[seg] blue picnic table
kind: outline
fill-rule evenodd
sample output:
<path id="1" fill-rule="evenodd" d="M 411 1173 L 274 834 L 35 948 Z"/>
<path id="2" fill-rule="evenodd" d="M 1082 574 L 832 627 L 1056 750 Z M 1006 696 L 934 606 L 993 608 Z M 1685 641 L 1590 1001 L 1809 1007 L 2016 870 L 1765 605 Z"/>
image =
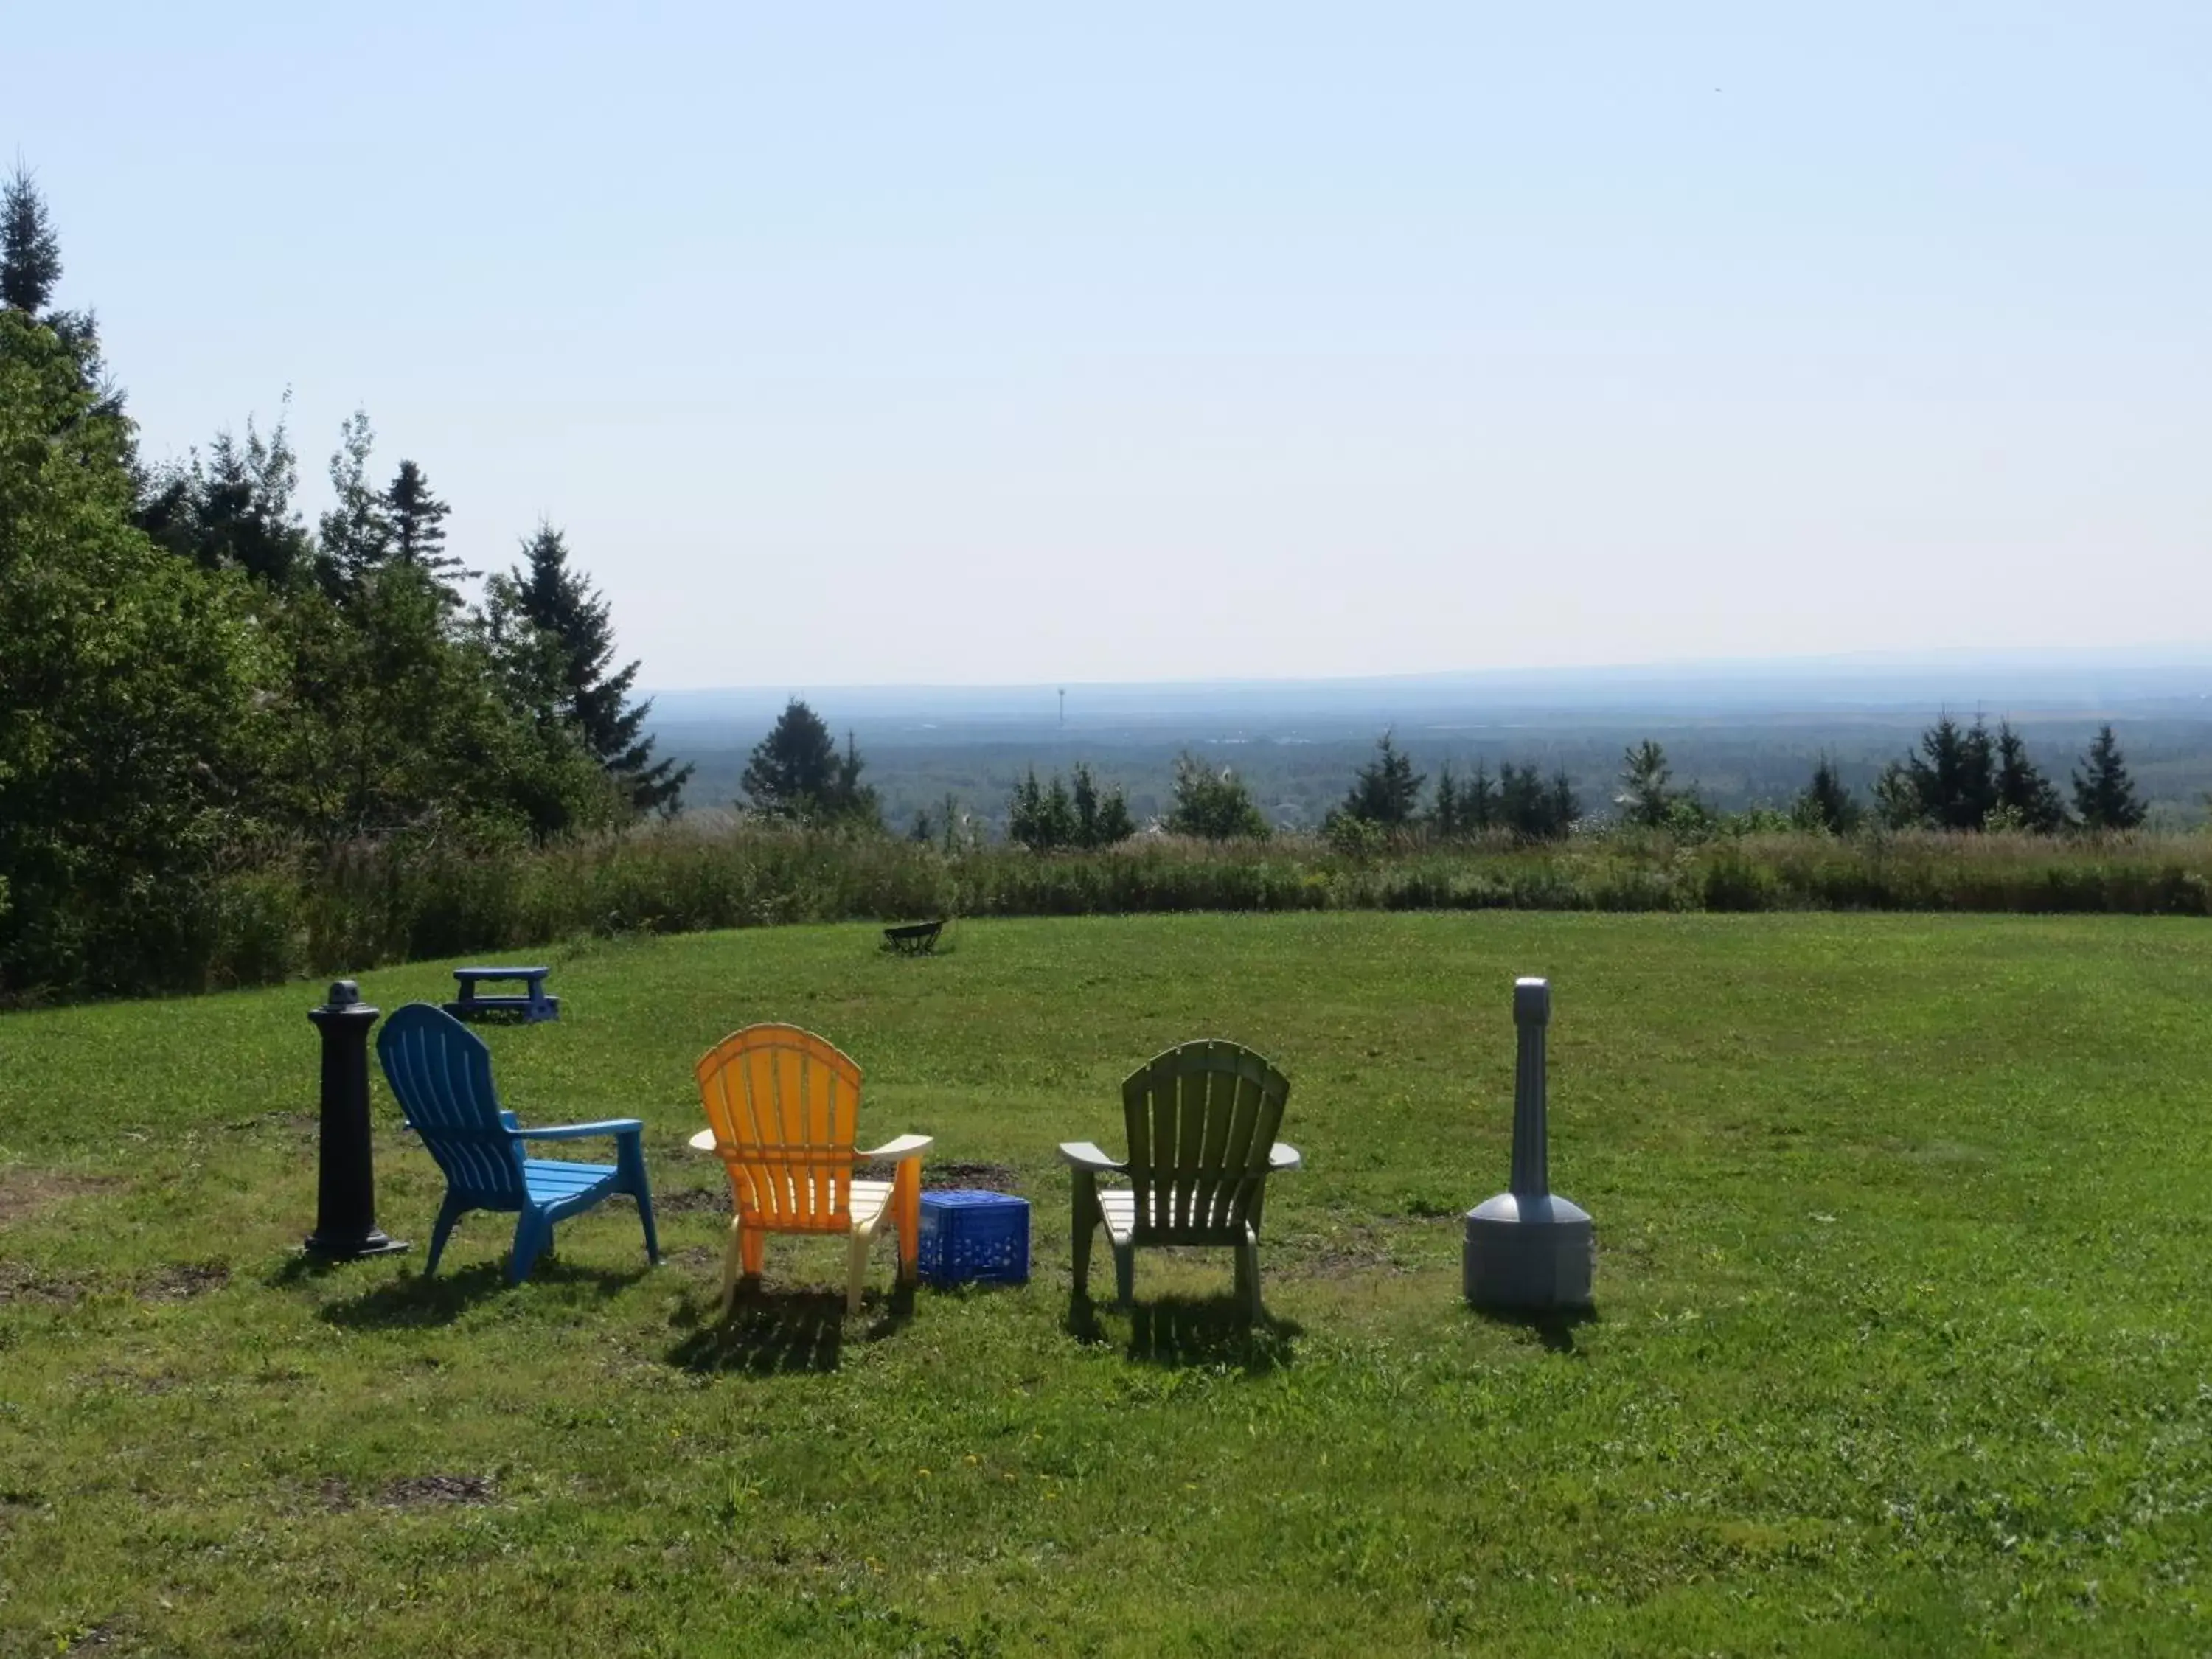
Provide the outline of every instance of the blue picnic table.
<path id="1" fill-rule="evenodd" d="M 546 994 L 543 983 L 551 969 L 544 966 L 480 966 L 455 969 L 453 974 L 461 988 L 459 999 L 443 1005 L 447 1012 L 465 1021 L 488 1013 L 520 1013 L 525 1024 L 557 1019 L 560 998 Z M 521 981 L 526 988 L 523 994 L 479 994 L 479 987 L 485 983 Z"/>

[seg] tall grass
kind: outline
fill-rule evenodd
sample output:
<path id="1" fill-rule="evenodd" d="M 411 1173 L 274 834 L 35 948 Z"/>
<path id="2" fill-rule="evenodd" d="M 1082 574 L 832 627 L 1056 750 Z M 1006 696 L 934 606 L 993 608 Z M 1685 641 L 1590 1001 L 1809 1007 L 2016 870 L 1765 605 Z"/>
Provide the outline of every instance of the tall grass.
<path id="1" fill-rule="evenodd" d="M 477 852 L 368 845 L 289 859 L 210 884 L 189 936 L 205 942 L 199 964 L 137 989 L 204 989 L 368 968 L 392 962 L 497 951 L 575 936 L 681 932 L 836 920 L 1205 911 L 1486 908 L 1659 911 L 1808 909 L 2202 915 L 2212 913 L 2212 838 L 2172 835 L 2080 837 L 1921 833 L 1848 838 L 1784 833 L 1686 843 L 1659 835 L 1616 830 L 1536 847 L 1497 842 L 1449 847 L 1413 845 L 1353 855 L 1302 837 L 1223 845 L 1147 836 L 1108 851 L 1038 856 L 1012 847 L 951 854 L 910 842 L 728 824 L 678 824 L 541 848 Z"/>

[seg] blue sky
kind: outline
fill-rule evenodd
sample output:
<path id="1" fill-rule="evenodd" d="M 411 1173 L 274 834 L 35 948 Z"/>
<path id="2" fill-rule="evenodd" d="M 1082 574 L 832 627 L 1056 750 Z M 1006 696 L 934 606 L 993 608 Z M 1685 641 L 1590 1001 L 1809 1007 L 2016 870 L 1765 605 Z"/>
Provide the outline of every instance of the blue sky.
<path id="1" fill-rule="evenodd" d="M 65 303 L 94 306 L 153 456 L 276 414 L 286 386 L 313 512 L 341 418 L 366 406 L 385 470 L 411 456 L 452 503 L 455 550 L 496 565 L 543 514 L 567 529 L 653 686 L 1090 680 L 1379 673 L 1850 651 L 2205 640 L 2212 588 L 2211 8 L 2200 3 L 1240 7 L 413 5 L 368 8 L 223 4 L 39 8 L 11 20 L 0 140 L 36 169 L 64 234 Z"/>

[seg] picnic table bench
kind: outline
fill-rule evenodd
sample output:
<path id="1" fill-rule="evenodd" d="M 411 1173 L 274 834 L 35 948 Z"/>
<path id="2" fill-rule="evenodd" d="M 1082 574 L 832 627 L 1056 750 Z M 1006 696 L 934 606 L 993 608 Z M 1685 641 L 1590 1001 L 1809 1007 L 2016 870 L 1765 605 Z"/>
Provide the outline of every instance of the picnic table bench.
<path id="1" fill-rule="evenodd" d="M 546 994 L 543 984 L 550 969 L 544 966 L 482 966 L 455 969 L 453 974 L 461 988 L 459 1000 L 444 1004 L 447 1012 L 465 1021 L 486 1013 L 520 1013 L 525 1024 L 557 1019 L 560 998 Z M 526 988 L 523 994 L 478 994 L 478 988 L 486 982 L 521 981 Z"/>
<path id="2" fill-rule="evenodd" d="M 883 930 L 886 943 L 892 950 L 903 954 L 927 954 L 933 951 L 943 926 L 942 920 L 889 927 Z"/>

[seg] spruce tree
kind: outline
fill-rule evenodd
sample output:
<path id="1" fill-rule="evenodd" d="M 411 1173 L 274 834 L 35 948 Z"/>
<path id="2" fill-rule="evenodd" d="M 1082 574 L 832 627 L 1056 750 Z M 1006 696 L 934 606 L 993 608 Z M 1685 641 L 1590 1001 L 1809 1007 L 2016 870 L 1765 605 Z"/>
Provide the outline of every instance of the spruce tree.
<path id="1" fill-rule="evenodd" d="M 2027 755 L 2024 742 L 2007 722 L 2001 722 L 1996 742 L 1995 804 L 1984 827 L 1999 823 L 2039 834 L 2051 834 L 2061 828 L 2065 821 L 2064 811 L 2056 787 Z"/>
<path id="2" fill-rule="evenodd" d="M 1622 791 L 1614 799 L 1627 823 L 1654 830 L 1666 824 L 1676 797 L 1668 787 L 1671 771 L 1662 746 L 1648 738 L 1624 751 L 1621 777 Z"/>
<path id="3" fill-rule="evenodd" d="M 545 712 L 573 723 L 591 754 L 627 795 L 635 811 L 673 812 L 693 768 L 653 757 L 656 740 L 642 732 L 652 701 L 629 701 L 641 665 L 635 659 L 617 670 L 610 608 L 581 574 L 570 569 L 563 535 L 549 523 L 523 544 L 526 563 L 493 580 L 488 602 L 495 639 L 512 663 L 538 664 L 538 689 L 532 699 Z"/>
<path id="4" fill-rule="evenodd" d="M 880 823 L 876 792 L 858 781 L 864 762 L 849 732 L 846 750 L 841 757 L 824 722 L 804 701 L 793 697 L 770 732 L 751 752 L 740 781 L 752 809 L 763 814 L 817 825 Z"/>
<path id="5" fill-rule="evenodd" d="M 1401 828 L 1414 822 L 1425 775 L 1414 772 L 1411 757 L 1395 748 L 1393 734 L 1386 730 L 1377 740 L 1376 759 L 1357 770 L 1353 785 L 1339 811 L 1346 817 L 1383 828 Z"/>
<path id="6" fill-rule="evenodd" d="M 1088 763 L 1078 762 L 1073 770 L 1072 798 L 1075 820 L 1074 844 L 1089 850 L 1115 845 L 1133 835 L 1135 828 L 1120 787 L 1109 785 L 1102 790 Z"/>
<path id="7" fill-rule="evenodd" d="M 1462 832 L 1461 795 L 1460 787 L 1448 760 L 1440 768 L 1437 787 L 1428 820 L 1432 831 L 1438 839 L 1448 842 L 1456 839 Z"/>
<path id="8" fill-rule="evenodd" d="M 0 185 L 0 307 L 20 311 L 38 319 L 46 310 L 62 272 L 60 247 L 45 200 L 27 168 L 19 161 L 4 185 Z"/>
<path id="9" fill-rule="evenodd" d="M 243 441 L 227 429 L 216 433 L 204 461 L 196 448 L 187 462 L 152 469 L 143 478 L 134 520 L 158 544 L 208 569 L 238 569 L 268 587 L 287 588 L 309 571 L 313 559 L 313 544 L 295 506 L 299 467 L 287 430 L 287 410 L 265 439 L 249 416 Z"/>
<path id="10" fill-rule="evenodd" d="M 398 562 L 417 566 L 431 576 L 447 594 L 451 604 L 459 607 L 463 599 L 452 585 L 454 578 L 471 578 L 479 573 L 465 569 L 459 558 L 446 552 L 443 523 L 451 507 L 431 492 L 425 474 L 414 460 L 403 459 L 392 481 L 383 494 L 381 503 L 389 531 L 391 556 Z"/>
<path id="11" fill-rule="evenodd" d="M 374 431 L 365 410 L 358 410 L 342 424 L 339 445 L 328 464 L 335 503 L 319 520 L 319 561 L 326 590 L 339 599 L 356 594 L 388 558 L 392 542 L 392 526 L 382 496 L 368 482 L 368 462 L 374 446 Z"/>
<path id="12" fill-rule="evenodd" d="M 1480 833 L 1489 830 L 1498 822 L 1498 796 L 1497 786 L 1486 768 L 1486 763 L 1479 758 L 1473 775 L 1461 793 L 1458 816 L 1462 833 Z"/>
<path id="13" fill-rule="evenodd" d="M 1897 828 L 1915 821 L 1935 828 L 1968 831 L 1979 830 L 1997 800 L 1994 745 L 1984 721 L 1978 718 L 1972 728 L 1962 728 L 1947 714 L 1923 733 L 1917 750 L 1887 772 L 1876 790 L 1887 818 Z"/>
<path id="14" fill-rule="evenodd" d="M 1857 827 L 1862 809 L 1841 780 L 1830 757 L 1823 753 L 1808 785 L 1794 805 L 1791 817 L 1800 828 L 1843 835 Z"/>
<path id="15" fill-rule="evenodd" d="M 2086 828 L 2100 830 L 2128 830 L 2140 826 L 2148 811 L 2128 772 L 2112 725 L 2103 724 L 2082 762 L 2087 770 L 2071 775 L 2075 809 Z"/>

